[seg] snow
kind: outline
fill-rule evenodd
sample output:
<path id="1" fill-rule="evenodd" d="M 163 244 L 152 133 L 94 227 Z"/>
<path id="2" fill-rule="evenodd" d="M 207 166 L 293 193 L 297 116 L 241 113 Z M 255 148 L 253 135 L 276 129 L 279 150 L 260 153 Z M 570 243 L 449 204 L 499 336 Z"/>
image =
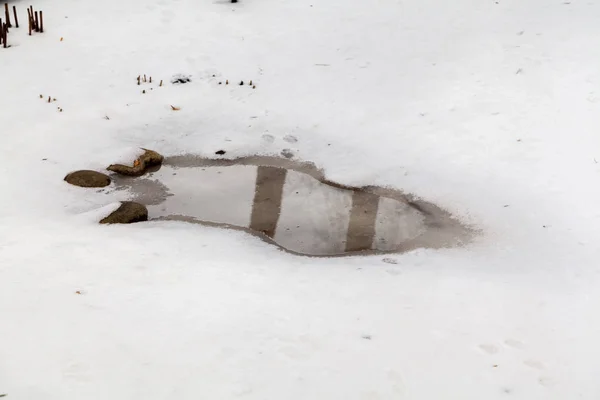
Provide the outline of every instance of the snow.
<path id="1" fill-rule="evenodd" d="M 233 6 L 226 1 L 157 0 L 84 2 L 37 0 L 33 7 L 44 12 L 44 33 L 28 37 L 23 27 L 9 32 L 10 49 L 0 49 L 0 322 L 0 391 L 8 399 L 338 399 L 598 399 L 599 312 L 600 158 L 599 112 L 600 5 L 590 1 L 382 1 L 242 0 Z M 207 157 L 224 148 L 228 157 L 256 154 L 277 155 L 285 148 L 325 169 L 328 179 L 351 185 L 374 184 L 399 188 L 436 203 L 482 231 L 475 242 L 464 248 L 415 251 L 392 257 L 398 264 L 382 263 L 382 256 L 329 259 L 292 256 L 246 233 L 177 222 L 155 222 L 125 226 L 99 226 L 95 219 L 129 194 L 71 187 L 61 179 L 76 168 L 102 170 L 142 147 L 168 155 L 194 153 Z M 190 84 L 170 85 L 170 79 L 178 73 L 192 76 Z M 152 75 L 153 84 L 135 84 L 139 74 Z M 23 26 L 26 5 L 15 1 Z M 237 84 L 252 79 L 257 89 Z"/>

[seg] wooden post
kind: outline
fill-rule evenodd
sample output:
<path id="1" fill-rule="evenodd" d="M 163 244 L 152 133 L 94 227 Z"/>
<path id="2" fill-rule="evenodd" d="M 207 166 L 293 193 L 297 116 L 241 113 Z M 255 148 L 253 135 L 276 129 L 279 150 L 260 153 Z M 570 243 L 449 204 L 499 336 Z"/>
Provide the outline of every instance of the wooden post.
<path id="1" fill-rule="evenodd" d="M 3 34 L 4 38 L 3 47 L 6 48 L 7 48 L 7 38 L 8 28 L 6 23 L 4 23 L 3 28 Z"/>
<path id="2" fill-rule="evenodd" d="M 0 19 L 0 44 L 4 43 L 3 42 L 3 25 L 1 17 Z"/>
<path id="3" fill-rule="evenodd" d="M 39 24 L 38 11 L 35 11 L 35 31 L 38 32 L 39 32 Z"/>
<path id="4" fill-rule="evenodd" d="M 32 34 L 32 18 L 30 9 L 29 8 L 27 9 L 28 15 L 28 28 L 29 36 L 33 35 Z"/>
<path id="5" fill-rule="evenodd" d="M 13 6 L 13 12 L 15 20 L 16 28 L 19 28 L 18 17 L 17 18 L 16 6 Z"/>
<path id="6" fill-rule="evenodd" d="M 8 5 L 8 3 L 5 3 L 5 15 L 7 22 L 7 27 L 12 27 L 10 20 L 10 15 Z"/>
<path id="7" fill-rule="evenodd" d="M 43 12 L 41 11 L 39 12 L 40 18 L 40 32 L 42 33 L 44 32 L 43 27 Z"/>

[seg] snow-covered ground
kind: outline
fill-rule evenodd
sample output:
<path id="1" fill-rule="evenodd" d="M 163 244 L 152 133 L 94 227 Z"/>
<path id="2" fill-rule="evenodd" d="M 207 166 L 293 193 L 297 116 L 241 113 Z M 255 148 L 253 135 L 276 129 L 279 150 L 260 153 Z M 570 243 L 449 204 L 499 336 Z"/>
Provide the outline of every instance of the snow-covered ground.
<path id="1" fill-rule="evenodd" d="M 26 3 L 16 0 L 22 27 L 9 32 L 10 49 L 0 49 L 0 391 L 8 400 L 153 399 L 598 399 L 600 311 L 600 3 L 592 1 L 517 0 L 373 0 L 241 0 L 235 6 L 224 0 L 142 0 L 115 1 L 36 0 L 33 7 L 44 12 L 45 33 L 26 36 Z M 140 147 L 147 147 L 167 155 L 195 153 L 206 157 L 223 148 L 230 157 L 254 154 L 277 155 L 285 148 L 325 169 L 328 178 L 349 185 L 375 184 L 403 189 L 445 208 L 482 231 L 473 244 L 459 249 L 416 251 L 392 257 L 398 264 L 383 262 L 381 256 L 326 259 L 292 256 L 245 233 L 176 222 L 156 222 L 126 226 L 99 226 L 97 216 L 128 196 L 125 191 L 105 193 L 70 186 L 61 179 L 73 169 L 102 169 Z M 191 74 L 192 82 L 180 86 L 168 83 L 174 74 Z M 136 85 L 139 73 L 153 76 L 153 84 Z M 256 89 L 237 83 L 253 79 Z"/>

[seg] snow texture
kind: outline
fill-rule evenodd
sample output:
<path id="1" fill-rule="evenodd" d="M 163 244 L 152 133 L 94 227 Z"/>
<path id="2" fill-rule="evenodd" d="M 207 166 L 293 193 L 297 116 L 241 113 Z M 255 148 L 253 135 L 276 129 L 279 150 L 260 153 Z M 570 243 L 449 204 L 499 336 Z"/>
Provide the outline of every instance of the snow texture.
<path id="1" fill-rule="evenodd" d="M 16 2 L 22 28 L 9 30 L 9 48 L 0 50 L 0 393 L 11 399 L 77 400 L 184 399 L 599 399 L 600 247 L 600 3 L 592 1 L 428 0 L 384 1 L 328 0 L 157 1 L 115 1 L 36 0 L 35 9 L 44 11 L 44 33 L 26 34 L 26 3 Z M 66 174 L 77 169 L 104 169 L 142 146 L 167 155 L 196 153 L 208 157 L 223 148 L 227 158 L 253 154 L 278 155 L 285 148 L 325 169 L 328 178 L 344 184 L 392 186 L 439 205 L 482 231 L 474 243 L 463 248 L 417 251 L 396 255 L 327 259 L 292 256 L 246 233 L 177 222 L 153 222 L 123 226 L 99 226 L 94 220 L 129 196 L 127 192 L 76 188 L 62 181 Z M 169 83 L 175 73 L 194 76 L 185 86 Z M 136 83 L 139 74 L 152 76 L 152 83 Z"/>

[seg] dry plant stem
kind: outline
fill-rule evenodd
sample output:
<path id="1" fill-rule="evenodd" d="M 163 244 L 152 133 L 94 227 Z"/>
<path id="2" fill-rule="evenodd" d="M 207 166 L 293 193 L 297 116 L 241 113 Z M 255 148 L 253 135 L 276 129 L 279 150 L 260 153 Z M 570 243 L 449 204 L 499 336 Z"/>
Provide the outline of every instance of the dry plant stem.
<path id="1" fill-rule="evenodd" d="M 8 3 L 5 3 L 5 14 L 7 27 L 12 27 L 12 25 L 10 21 L 10 15 L 8 5 Z"/>
<path id="2" fill-rule="evenodd" d="M 44 32 L 43 27 L 43 12 L 41 11 L 39 12 L 40 18 L 40 32 L 42 33 Z"/>
<path id="3" fill-rule="evenodd" d="M 30 9 L 27 9 L 28 15 L 28 26 L 29 34 L 31 37 L 32 31 L 32 17 Z"/>
<path id="4" fill-rule="evenodd" d="M 13 6 L 13 11 L 15 22 L 16 28 L 19 28 L 18 17 L 17 18 L 16 6 Z"/>

